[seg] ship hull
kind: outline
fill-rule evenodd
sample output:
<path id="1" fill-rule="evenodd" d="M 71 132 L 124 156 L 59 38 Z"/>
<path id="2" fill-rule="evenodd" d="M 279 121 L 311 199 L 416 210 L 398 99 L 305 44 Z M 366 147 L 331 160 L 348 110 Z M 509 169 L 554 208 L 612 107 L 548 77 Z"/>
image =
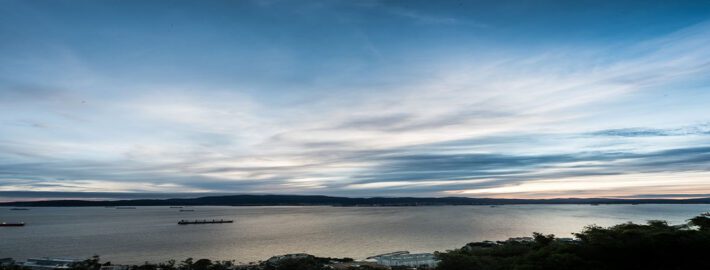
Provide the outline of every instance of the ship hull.
<path id="1" fill-rule="evenodd" d="M 25 224 L 23 223 L 0 223 L 0 227 L 18 227 L 25 226 Z"/>
<path id="2" fill-rule="evenodd" d="M 233 223 L 233 221 L 231 220 L 216 220 L 198 221 L 184 221 L 184 220 L 178 222 L 178 225 L 182 225 L 201 224 L 216 224 L 229 223 Z"/>

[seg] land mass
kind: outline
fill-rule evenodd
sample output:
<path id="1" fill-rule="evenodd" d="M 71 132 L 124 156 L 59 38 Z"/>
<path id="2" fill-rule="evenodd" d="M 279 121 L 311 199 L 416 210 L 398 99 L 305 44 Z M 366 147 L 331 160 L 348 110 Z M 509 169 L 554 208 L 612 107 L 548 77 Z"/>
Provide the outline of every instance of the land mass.
<path id="1" fill-rule="evenodd" d="M 209 196 L 194 198 L 148 199 L 113 200 L 54 200 L 1 202 L 0 206 L 37 207 L 70 207 L 111 206 L 422 206 L 445 205 L 499 205 L 522 204 L 650 204 L 710 204 L 710 198 L 678 199 L 623 199 L 601 198 L 567 198 L 545 199 L 507 199 L 485 198 L 449 197 L 377 197 L 361 198 L 312 195 L 227 195 L 223 196 Z"/>

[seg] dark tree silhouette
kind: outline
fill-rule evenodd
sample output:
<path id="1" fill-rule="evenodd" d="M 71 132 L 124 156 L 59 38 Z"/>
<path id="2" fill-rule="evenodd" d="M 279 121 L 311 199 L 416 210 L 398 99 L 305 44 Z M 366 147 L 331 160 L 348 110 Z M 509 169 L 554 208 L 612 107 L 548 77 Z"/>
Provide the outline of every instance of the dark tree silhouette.
<path id="1" fill-rule="evenodd" d="M 699 227 L 699 230 L 707 231 L 710 230 L 710 212 L 707 212 L 693 218 L 689 219 L 689 225 Z"/>
<path id="2" fill-rule="evenodd" d="M 441 261 L 436 269 L 453 270 L 468 269 L 472 270 L 535 269 L 560 269 L 618 270 L 625 269 L 665 270 L 672 269 L 710 269 L 710 262 L 705 255 L 710 248 L 710 214 L 706 213 L 690 219 L 686 225 L 672 226 L 665 221 L 652 220 L 645 224 L 626 223 L 606 228 L 597 226 L 588 226 L 581 232 L 575 234 L 577 240 L 558 239 L 551 235 L 533 234 L 533 241 L 505 241 L 496 243 L 490 242 L 471 243 L 463 248 L 436 254 Z"/>

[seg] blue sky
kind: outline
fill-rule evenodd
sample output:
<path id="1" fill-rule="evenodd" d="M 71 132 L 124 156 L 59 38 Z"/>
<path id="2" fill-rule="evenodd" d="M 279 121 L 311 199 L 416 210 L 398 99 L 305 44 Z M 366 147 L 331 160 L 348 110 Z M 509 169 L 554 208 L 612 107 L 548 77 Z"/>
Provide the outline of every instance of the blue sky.
<path id="1" fill-rule="evenodd" d="M 275 193 L 362 196 L 456 196 L 522 198 L 579 197 L 710 197 L 710 3 L 703 1 L 379 1 L 2 1 L 0 10 L 0 198 L 20 191 L 88 193 L 98 192 L 191 193 Z"/>

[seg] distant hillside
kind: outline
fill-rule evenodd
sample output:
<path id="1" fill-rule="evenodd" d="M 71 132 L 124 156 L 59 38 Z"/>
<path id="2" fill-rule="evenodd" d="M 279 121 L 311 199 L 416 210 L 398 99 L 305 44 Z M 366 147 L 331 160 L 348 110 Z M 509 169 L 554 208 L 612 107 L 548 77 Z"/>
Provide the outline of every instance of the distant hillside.
<path id="1" fill-rule="evenodd" d="M 503 199 L 481 198 L 450 197 L 434 198 L 404 197 L 384 197 L 360 198 L 299 195 L 229 195 L 227 196 L 210 196 L 197 198 L 169 199 L 108 200 L 102 201 L 80 200 L 56 200 L 12 202 L 0 203 L 0 206 L 15 206 L 32 207 L 49 206 L 70 207 L 93 206 L 280 206 L 318 205 L 329 206 L 413 206 L 436 205 L 495 205 L 518 204 L 706 204 L 710 203 L 710 198 L 686 199 L 617 199 L 595 198 L 589 199 L 569 198 L 532 200 L 526 199 Z"/>

